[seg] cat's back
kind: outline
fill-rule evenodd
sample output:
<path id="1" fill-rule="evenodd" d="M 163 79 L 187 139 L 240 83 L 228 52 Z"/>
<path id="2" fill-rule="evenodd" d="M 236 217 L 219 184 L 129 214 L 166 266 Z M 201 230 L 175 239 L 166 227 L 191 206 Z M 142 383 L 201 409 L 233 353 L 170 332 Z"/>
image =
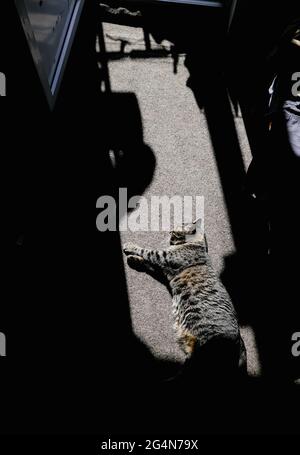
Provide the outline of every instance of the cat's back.
<path id="1" fill-rule="evenodd" d="M 170 283 L 173 300 L 173 310 L 175 314 L 176 320 L 183 328 L 194 334 L 197 338 L 201 337 L 205 340 L 220 336 L 236 340 L 239 336 L 239 328 L 236 313 L 230 298 L 226 290 L 214 271 L 209 258 L 202 264 L 198 264 L 186 267 L 175 276 Z"/>

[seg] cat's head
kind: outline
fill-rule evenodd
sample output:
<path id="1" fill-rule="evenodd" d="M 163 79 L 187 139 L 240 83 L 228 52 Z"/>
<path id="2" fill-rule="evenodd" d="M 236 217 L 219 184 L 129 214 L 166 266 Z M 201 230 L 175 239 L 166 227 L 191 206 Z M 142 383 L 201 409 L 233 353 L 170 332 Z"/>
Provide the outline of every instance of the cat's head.
<path id="1" fill-rule="evenodd" d="M 199 243 L 205 245 L 206 252 L 208 249 L 206 238 L 203 229 L 203 224 L 201 219 L 197 219 L 194 223 L 184 224 L 170 232 L 170 245 L 177 245 L 191 243 Z"/>

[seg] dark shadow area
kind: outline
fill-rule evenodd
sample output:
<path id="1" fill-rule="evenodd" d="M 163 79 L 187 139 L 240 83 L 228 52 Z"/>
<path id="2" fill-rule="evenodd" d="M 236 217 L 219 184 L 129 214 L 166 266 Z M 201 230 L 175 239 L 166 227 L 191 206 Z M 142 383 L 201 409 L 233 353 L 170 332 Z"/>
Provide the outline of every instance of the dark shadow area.
<path id="1" fill-rule="evenodd" d="M 292 2 L 287 2 L 284 9 L 267 1 L 263 7 L 259 4 L 260 13 L 258 18 L 256 11 L 256 3 L 246 1 L 239 5 L 229 38 L 229 59 L 227 63 L 230 87 L 235 93 L 241 108 L 251 148 L 253 159 L 247 175 L 246 186 L 248 193 L 254 192 L 260 196 L 259 200 L 249 200 L 255 220 L 260 220 L 260 225 L 265 227 L 265 234 L 258 230 L 259 238 L 266 240 L 266 246 L 270 253 L 266 259 L 258 255 L 254 243 L 250 263 L 251 267 L 248 276 L 252 280 L 253 270 L 258 271 L 256 279 L 246 287 L 240 271 L 235 271 L 232 281 L 241 283 L 244 288 L 250 290 L 249 299 L 243 300 L 242 315 L 254 328 L 264 375 L 275 384 L 300 377 L 300 361 L 291 355 L 291 336 L 296 330 L 297 322 L 300 318 L 296 284 L 297 280 L 294 267 L 284 266 L 294 262 L 298 256 L 299 246 L 299 225 L 295 215 L 295 208 L 299 201 L 299 164 L 296 159 L 289 159 L 289 142 L 279 123 L 274 126 L 276 139 L 270 136 L 266 114 L 268 103 L 268 90 L 276 70 L 270 57 L 287 25 L 300 16 L 299 6 Z M 243 36 L 243 50 L 237 43 L 240 36 Z M 255 32 L 250 38 L 249 32 L 255 22 Z M 270 226 L 271 231 L 267 233 L 266 224 Z M 269 19 L 272 8 L 272 20 Z"/>

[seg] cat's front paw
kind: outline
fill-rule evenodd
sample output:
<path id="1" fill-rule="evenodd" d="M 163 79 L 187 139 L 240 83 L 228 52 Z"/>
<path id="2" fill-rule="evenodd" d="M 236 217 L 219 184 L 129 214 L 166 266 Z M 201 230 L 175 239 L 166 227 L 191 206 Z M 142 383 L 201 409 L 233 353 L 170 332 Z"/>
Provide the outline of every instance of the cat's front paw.
<path id="1" fill-rule="evenodd" d="M 129 255 L 127 258 L 127 264 L 133 269 L 139 271 L 144 271 L 144 261 L 141 257 L 132 255 Z"/>
<path id="2" fill-rule="evenodd" d="M 125 244 L 124 245 L 123 250 L 124 254 L 128 256 L 128 255 L 132 255 L 137 254 L 138 247 L 134 244 L 130 242 Z"/>

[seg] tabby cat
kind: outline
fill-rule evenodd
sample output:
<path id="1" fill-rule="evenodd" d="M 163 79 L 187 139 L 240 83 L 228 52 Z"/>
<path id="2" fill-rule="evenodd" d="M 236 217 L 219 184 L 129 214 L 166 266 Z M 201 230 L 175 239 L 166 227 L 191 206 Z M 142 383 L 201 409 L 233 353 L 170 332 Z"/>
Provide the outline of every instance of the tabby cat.
<path id="1" fill-rule="evenodd" d="M 163 281 L 168 287 L 172 296 L 175 327 L 179 344 L 185 353 L 188 365 L 197 366 L 202 377 L 206 374 L 209 379 L 215 374 L 230 375 L 246 370 L 246 351 L 240 332 L 236 312 L 227 292 L 214 271 L 208 253 L 206 238 L 201 229 L 201 220 L 194 223 L 185 225 L 181 228 L 175 230 L 170 233 L 170 246 L 163 250 L 153 250 L 142 248 L 130 243 L 124 244 L 124 251 L 129 266 L 139 271 L 143 271 Z"/>

